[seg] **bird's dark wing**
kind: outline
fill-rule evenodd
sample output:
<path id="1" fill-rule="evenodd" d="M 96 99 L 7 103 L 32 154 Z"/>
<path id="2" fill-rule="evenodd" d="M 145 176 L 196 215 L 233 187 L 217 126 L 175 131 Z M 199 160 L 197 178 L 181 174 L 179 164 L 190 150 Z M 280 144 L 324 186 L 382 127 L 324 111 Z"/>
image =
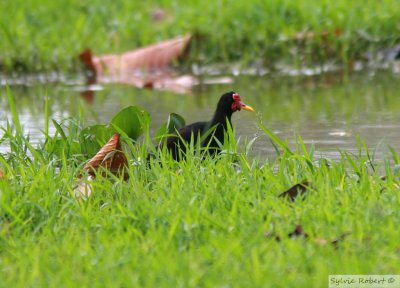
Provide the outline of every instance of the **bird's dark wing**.
<path id="1" fill-rule="evenodd" d="M 192 136 L 195 144 L 198 138 L 198 137 L 202 132 L 204 128 L 209 122 L 196 122 L 181 128 L 172 135 L 168 137 L 162 146 L 166 146 L 168 150 L 172 153 L 173 158 L 176 160 L 179 158 L 179 149 L 185 152 L 185 145 L 191 141 Z"/>
<path id="2" fill-rule="evenodd" d="M 187 142 L 189 142 L 192 136 L 193 135 L 195 142 L 196 140 L 198 135 L 201 134 L 204 128 L 207 124 L 207 122 L 196 122 L 181 128 L 177 131 L 181 138 Z"/>

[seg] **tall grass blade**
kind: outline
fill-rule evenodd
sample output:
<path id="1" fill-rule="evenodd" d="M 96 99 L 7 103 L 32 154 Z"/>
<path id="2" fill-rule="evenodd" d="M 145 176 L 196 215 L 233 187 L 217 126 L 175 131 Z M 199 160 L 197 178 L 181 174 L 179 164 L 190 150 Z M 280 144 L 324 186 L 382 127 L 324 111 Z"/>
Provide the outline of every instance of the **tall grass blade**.
<path id="1" fill-rule="evenodd" d="M 399 165 L 400 164 L 400 160 L 398 152 L 392 147 L 390 146 L 388 146 L 388 148 L 390 151 L 392 155 L 393 160 L 396 165 Z"/>
<path id="2" fill-rule="evenodd" d="M 292 155 L 294 154 L 285 143 L 270 130 L 264 125 L 260 122 L 259 125 L 260 128 L 264 131 L 276 145 L 285 151 L 290 155 Z"/>
<path id="3" fill-rule="evenodd" d="M 65 142 L 67 139 L 67 138 L 60 124 L 58 123 L 53 119 L 52 121 L 57 131 L 60 135 Z"/>
<path id="4" fill-rule="evenodd" d="M 6 84 L 7 95 L 11 113 L 12 115 L 13 122 L 15 126 L 16 131 L 18 135 L 22 135 L 22 130 L 19 118 L 16 107 L 13 95 L 12 94 L 10 87 L 7 85 Z"/>
<path id="5" fill-rule="evenodd" d="M 49 135 L 49 107 L 48 94 L 46 89 L 45 95 L 44 112 L 45 113 L 44 117 L 45 123 L 44 127 L 45 131 L 45 137 L 47 138 Z"/>

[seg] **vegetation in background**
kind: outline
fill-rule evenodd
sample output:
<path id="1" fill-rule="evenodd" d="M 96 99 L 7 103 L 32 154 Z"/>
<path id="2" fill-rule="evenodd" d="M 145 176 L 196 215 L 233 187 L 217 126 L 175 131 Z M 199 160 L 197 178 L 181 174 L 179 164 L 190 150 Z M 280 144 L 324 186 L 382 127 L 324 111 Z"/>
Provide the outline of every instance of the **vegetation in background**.
<path id="1" fill-rule="evenodd" d="M 350 2 L 346 0 L 331 1 L 325 0 L 316 2 L 311 0 L 295 1 L 288 0 L 226 1 L 128 1 L 124 0 L 104 3 L 97 1 L 62 0 L 58 1 L 16 0 L 18 1 L 0 1 L 0 63 L 3 71 L 18 71 L 75 70 L 77 66 L 77 55 L 86 48 L 92 48 L 96 54 L 115 53 L 122 52 L 184 34 L 194 33 L 198 36 L 192 44 L 189 62 L 204 64 L 238 61 L 246 65 L 260 63 L 267 65 L 283 59 L 287 62 L 297 64 L 304 63 L 309 64 L 330 59 L 345 63 L 352 60 L 361 58 L 365 52 L 384 47 L 389 47 L 400 40 L 399 26 L 400 12 L 397 0 L 373 1 L 354 0 Z"/>

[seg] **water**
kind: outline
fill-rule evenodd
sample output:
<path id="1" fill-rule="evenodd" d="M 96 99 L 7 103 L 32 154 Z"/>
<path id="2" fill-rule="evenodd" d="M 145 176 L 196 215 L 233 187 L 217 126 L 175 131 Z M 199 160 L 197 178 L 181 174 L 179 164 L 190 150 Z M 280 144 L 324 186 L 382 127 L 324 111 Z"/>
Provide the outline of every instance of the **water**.
<path id="1" fill-rule="evenodd" d="M 181 114 L 188 123 L 211 118 L 220 94 L 233 89 L 242 95 L 242 101 L 256 109 L 257 113 L 242 111 L 234 114 L 233 121 L 237 137 L 241 139 L 241 144 L 257 135 L 259 139 L 254 143 L 252 154 L 267 158 L 275 158 L 275 151 L 267 136 L 260 132 L 257 123 L 261 118 L 266 126 L 273 131 L 282 139 L 287 138 L 291 147 L 295 146 L 296 134 L 301 136 L 307 146 L 315 145 L 317 155 L 335 159 L 340 157 L 340 150 L 357 153 L 357 136 L 365 142 L 376 160 L 382 159 L 388 152 L 388 144 L 400 152 L 400 102 L 397 95 L 400 90 L 399 74 L 383 71 L 359 72 L 346 77 L 337 72 L 324 75 L 304 76 L 287 76 L 266 74 L 262 76 L 239 75 L 234 77 L 234 84 L 215 85 L 196 88 L 191 95 L 179 95 L 169 92 L 145 90 L 122 85 L 105 85 L 97 86 L 91 104 L 81 94 L 84 81 L 80 79 L 58 81 L 52 83 L 30 80 L 29 85 L 24 85 L 22 80 L 11 87 L 16 101 L 20 119 L 26 133 L 30 134 L 31 140 L 35 145 L 43 141 L 44 115 L 44 101 L 46 93 L 50 99 L 50 116 L 58 121 L 64 118 L 83 116 L 86 124 L 107 123 L 116 112 L 129 105 L 141 106 L 150 112 L 152 119 L 151 131 L 154 135 L 155 130 L 167 119 L 169 113 L 173 112 Z M 2 108 L 0 116 L 0 126 L 4 127 L 7 119 L 11 119 L 8 107 L 6 93 L 3 86 L 0 96 L 0 104 Z M 1 153 L 8 151 L 7 143 L 1 143 L 0 148 Z M 50 134 L 54 133 L 54 127 L 50 127 Z"/>

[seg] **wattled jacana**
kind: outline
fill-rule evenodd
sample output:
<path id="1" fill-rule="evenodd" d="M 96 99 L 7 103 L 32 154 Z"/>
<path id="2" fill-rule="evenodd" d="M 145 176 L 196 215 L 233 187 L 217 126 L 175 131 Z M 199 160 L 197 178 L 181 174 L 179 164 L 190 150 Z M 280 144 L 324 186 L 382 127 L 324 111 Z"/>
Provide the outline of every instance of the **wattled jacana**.
<path id="1" fill-rule="evenodd" d="M 215 154 L 218 151 L 219 143 L 224 143 L 224 133 L 227 129 L 228 121 L 231 126 L 231 117 L 233 113 L 242 109 L 249 111 L 254 112 L 253 108 L 243 103 L 238 93 L 231 91 L 222 95 L 218 102 L 216 110 L 212 119 L 207 122 L 196 122 L 186 126 L 176 131 L 175 135 L 169 136 L 164 143 L 160 145 L 160 149 L 165 146 L 171 152 L 173 159 L 180 160 L 180 155 L 184 156 L 185 151 L 185 144 L 190 142 L 192 137 L 195 144 L 199 140 L 198 137 L 202 137 L 208 133 L 208 135 L 204 140 L 202 139 L 201 147 L 208 147 L 207 151 L 211 154 Z"/>

